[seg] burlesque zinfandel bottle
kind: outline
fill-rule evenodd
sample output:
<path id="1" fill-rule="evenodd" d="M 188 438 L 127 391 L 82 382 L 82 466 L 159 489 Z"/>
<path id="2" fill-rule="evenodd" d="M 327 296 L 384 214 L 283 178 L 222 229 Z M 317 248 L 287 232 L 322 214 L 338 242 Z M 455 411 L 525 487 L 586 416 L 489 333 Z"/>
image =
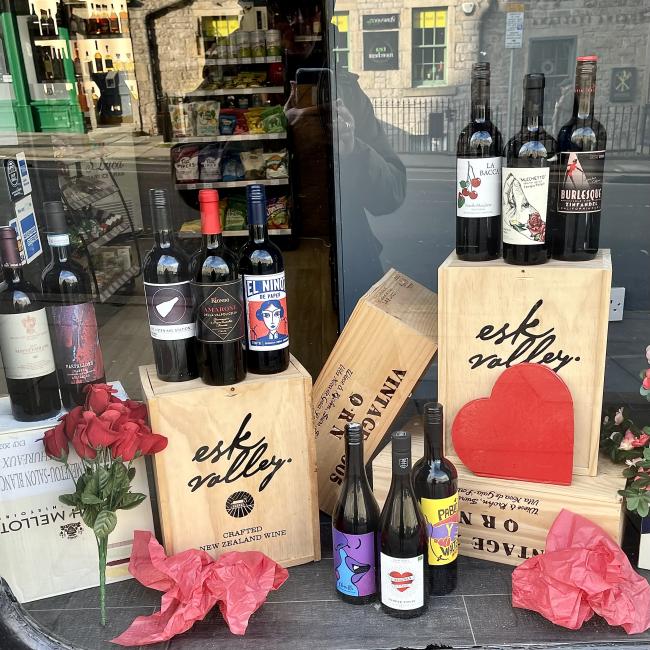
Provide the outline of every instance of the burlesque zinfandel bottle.
<path id="1" fill-rule="evenodd" d="M 525 75 L 521 130 L 506 144 L 504 155 L 504 167 L 502 173 L 502 220 L 503 256 L 506 262 L 519 265 L 531 265 L 545 263 L 548 258 L 546 239 L 547 210 L 549 197 L 551 166 L 556 162 L 556 141 L 543 129 L 543 112 L 545 79 L 542 73 Z"/>
<path id="2" fill-rule="evenodd" d="M 380 589 L 382 610 L 390 615 L 399 618 L 411 618 L 421 615 L 426 610 L 425 589 L 425 561 L 424 556 L 427 550 L 427 541 L 425 521 L 415 495 L 411 479 L 411 438 L 409 433 L 404 431 L 392 432 L 392 482 L 380 518 Z"/>
<path id="3" fill-rule="evenodd" d="M 65 407 L 69 409 L 85 404 L 85 386 L 95 383 L 105 383 L 105 372 L 92 293 L 90 275 L 80 264 L 70 258 L 68 228 L 63 204 L 59 200 L 43 203 L 47 228 L 47 240 L 51 250 L 51 260 L 42 273 L 42 288 L 44 297 L 48 302 L 48 312 L 51 328 L 51 337 L 62 400 Z"/>
<path id="4" fill-rule="evenodd" d="M 444 595 L 454 590 L 457 582 L 457 562 L 459 546 L 458 530 L 460 518 L 457 484 L 457 471 L 453 464 L 443 456 L 443 408 L 441 404 L 431 402 L 424 405 L 424 457 L 417 461 L 413 467 L 412 476 L 415 493 L 419 501 L 426 523 L 428 541 L 427 556 L 430 593 L 434 595 Z"/>
<path id="5" fill-rule="evenodd" d="M 607 134 L 605 128 L 594 116 L 597 59 L 596 55 L 577 58 L 573 116 L 560 130 L 558 135 L 557 196 L 549 220 L 550 241 L 552 258 L 575 261 L 594 259 L 598 251 L 604 165 Z"/>
<path id="6" fill-rule="evenodd" d="M 487 61 L 473 64 L 471 82 L 471 120 L 460 133 L 457 144 L 457 184 L 456 252 L 459 259 L 469 261 L 482 261 L 496 259 L 500 253 L 501 229 L 501 165 L 502 143 L 501 134 L 491 120 L 490 113 L 490 65 Z"/>
<path id="7" fill-rule="evenodd" d="M 247 367 L 250 372 L 258 374 L 271 374 L 285 371 L 289 364 L 289 339 L 286 298 L 284 263 L 282 255 L 278 247 L 269 240 L 267 221 L 266 197 L 264 186 L 256 184 L 247 187 L 249 238 L 240 251 L 239 269 L 243 277 L 247 330 Z"/>
<path id="8" fill-rule="evenodd" d="M 341 599 L 351 604 L 361 604 L 374 601 L 376 592 L 376 546 L 380 512 L 366 475 L 363 451 L 363 432 L 360 424 L 352 422 L 345 425 L 345 476 L 337 503 L 332 514 L 333 556 L 337 592 Z"/>
<path id="9" fill-rule="evenodd" d="M 0 352 L 2 357 L 13 416 L 17 421 L 33 421 L 42 420 L 57 414 L 61 406 L 53 353 L 48 326 L 46 311 L 42 303 L 38 300 L 35 287 L 23 278 L 22 266 L 17 244 L 16 232 L 9 226 L 0 227 L 0 256 L 2 260 L 4 283 L 0 287 Z"/>
<path id="10" fill-rule="evenodd" d="M 155 243 L 145 258 L 143 269 L 144 287 L 155 363 L 158 378 L 164 381 L 179 382 L 194 379 L 198 376 L 194 345 L 195 327 L 190 281 L 191 277 L 189 258 L 175 241 L 167 194 L 164 189 L 149 189 L 149 198 Z"/>

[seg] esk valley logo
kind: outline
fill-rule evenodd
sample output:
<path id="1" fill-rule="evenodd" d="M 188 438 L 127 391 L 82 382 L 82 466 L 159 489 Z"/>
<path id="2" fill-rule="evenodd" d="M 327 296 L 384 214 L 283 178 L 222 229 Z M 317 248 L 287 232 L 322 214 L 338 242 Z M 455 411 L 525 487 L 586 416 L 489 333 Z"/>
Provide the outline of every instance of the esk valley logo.
<path id="1" fill-rule="evenodd" d="M 253 414 L 249 413 L 244 417 L 241 425 L 229 443 L 225 440 L 218 440 L 214 447 L 202 446 L 197 449 L 191 461 L 199 463 L 211 463 L 207 467 L 219 465 L 206 475 L 198 474 L 187 483 L 192 493 L 203 487 L 212 488 L 221 484 L 230 484 L 240 479 L 253 477 L 258 474 L 263 475 L 257 490 L 261 493 L 271 482 L 277 473 L 286 464 L 291 462 L 292 458 L 282 458 L 269 452 L 269 444 L 264 436 L 255 440 L 251 431 L 246 430 Z M 232 496 L 240 495 L 236 500 L 247 493 L 239 492 Z M 252 502 L 247 504 L 252 508 Z"/>
<path id="2" fill-rule="evenodd" d="M 498 350 L 490 354 L 477 353 L 468 358 L 471 369 L 476 369 L 482 366 L 492 369 L 499 368 L 508 368 L 519 363 L 535 363 L 547 366 L 556 372 L 571 363 L 580 361 L 580 356 L 572 355 L 560 348 L 555 348 L 557 337 L 555 327 L 544 328 L 536 314 L 542 308 L 544 300 L 540 299 L 535 303 L 521 322 L 516 327 L 507 322 L 499 327 L 490 324 L 482 326 L 475 338 L 481 341 L 491 342 Z"/>

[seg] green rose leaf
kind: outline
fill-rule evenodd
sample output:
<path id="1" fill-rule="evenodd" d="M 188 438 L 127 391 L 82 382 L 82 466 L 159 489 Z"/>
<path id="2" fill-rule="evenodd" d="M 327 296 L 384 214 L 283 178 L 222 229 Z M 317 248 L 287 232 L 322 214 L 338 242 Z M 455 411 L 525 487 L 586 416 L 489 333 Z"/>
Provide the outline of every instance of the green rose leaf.
<path id="1" fill-rule="evenodd" d="M 626 498 L 626 505 L 629 510 L 633 511 L 637 510 L 637 508 L 639 504 L 639 499 L 638 495 L 633 497 L 631 496 Z"/>
<path id="2" fill-rule="evenodd" d="M 84 473 L 77 479 L 76 488 L 76 494 L 81 495 L 85 489 L 87 481 L 88 481 L 89 474 Z"/>
<path id="3" fill-rule="evenodd" d="M 66 505 L 76 507 L 79 505 L 79 498 L 77 494 L 65 494 L 59 496 L 59 501 Z"/>
<path id="4" fill-rule="evenodd" d="M 111 472 L 113 481 L 113 493 L 118 494 L 128 489 L 130 481 L 126 467 L 122 462 L 114 462 Z"/>
<path id="5" fill-rule="evenodd" d="M 96 506 L 89 506 L 83 509 L 82 518 L 84 522 L 88 527 L 93 528 L 98 514 L 99 510 Z"/>
<path id="6" fill-rule="evenodd" d="M 117 517 L 115 513 L 109 510 L 103 510 L 98 514 L 94 524 L 93 529 L 97 538 L 107 538 L 115 528 L 117 523 Z"/>
<path id="7" fill-rule="evenodd" d="M 624 477 L 629 478 L 636 476 L 637 472 L 636 468 L 634 467 L 626 467 L 623 471 L 622 473 Z"/>
<path id="8" fill-rule="evenodd" d="M 123 496 L 117 508 L 126 510 L 135 508 L 146 499 L 146 495 L 141 493 L 128 493 Z"/>
<path id="9" fill-rule="evenodd" d="M 646 517 L 650 511 L 650 504 L 646 499 L 640 499 L 636 508 L 638 514 L 642 517 Z"/>
<path id="10" fill-rule="evenodd" d="M 104 501 L 94 494 L 83 493 L 81 499 L 82 503 L 86 505 L 101 505 Z"/>
<path id="11" fill-rule="evenodd" d="M 102 467 L 99 467 L 96 472 L 96 479 L 99 490 L 103 495 L 107 495 L 107 489 L 110 479 L 110 475 L 109 471 Z"/>
<path id="12" fill-rule="evenodd" d="M 643 451 L 643 456 L 645 460 L 650 460 L 650 448 L 646 447 Z"/>
<path id="13" fill-rule="evenodd" d="M 135 467 L 130 467 L 127 474 L 130 481 L 135 477 L 136 473 L 136 471 Z"/>

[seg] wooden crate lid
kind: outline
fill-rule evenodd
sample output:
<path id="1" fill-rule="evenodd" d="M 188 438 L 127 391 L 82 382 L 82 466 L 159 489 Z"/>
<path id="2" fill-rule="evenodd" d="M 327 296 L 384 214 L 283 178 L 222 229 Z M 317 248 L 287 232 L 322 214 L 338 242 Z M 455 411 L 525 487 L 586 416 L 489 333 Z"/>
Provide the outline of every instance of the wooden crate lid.
<path id="1" fill-rule="evenodd" d="M 284 372 L 270 375 L 257 375 L 249 372 L 243 381 L 232 386 L 216 387 L 205 384 L 200 378 L 184 382 L 164 382 L 157 377 L 155 365 L 141 366 L 139 370 L 142 385 L 147 399 L 168 394 L 200 390 L 208 390 L 218 388 L 222 388 L 235 391 L 245 390 L 247 385 L 263 382 L 292 380 L 297 379 L 308 380 L 311 384 L 311 378 L 309 374 L 293 355 L 291 355 L 289 366 Z"/>

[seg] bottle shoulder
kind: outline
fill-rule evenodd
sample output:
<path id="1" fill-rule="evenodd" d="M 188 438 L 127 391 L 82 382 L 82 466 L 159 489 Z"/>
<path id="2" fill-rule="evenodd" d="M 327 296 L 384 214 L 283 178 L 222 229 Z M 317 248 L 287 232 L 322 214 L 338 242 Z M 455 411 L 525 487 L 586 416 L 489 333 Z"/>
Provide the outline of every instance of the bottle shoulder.
<path id="1" fill-rule="evenodd" d="M 458 473 L 456 467 L 447 459 L 443 457 L 441 460 L 428 461 L 423 458 L 415 463 L 412 470 L 412 475 L 414 486 L 417 492 L 417 485 L 423 481 L 431 484 L 448 483 L 458 479 Z"/>
<path id="2" fill-rule="evenodd" d="M 249 239 L 242 247 L 239 252 L 239 266 L 242 272 L 250 274 L 266 274 L 279 272 L 284 270 L 284 263 L 282 254 L 278 246 L 269 240 L 262 242 L 255 242 Z"/>

